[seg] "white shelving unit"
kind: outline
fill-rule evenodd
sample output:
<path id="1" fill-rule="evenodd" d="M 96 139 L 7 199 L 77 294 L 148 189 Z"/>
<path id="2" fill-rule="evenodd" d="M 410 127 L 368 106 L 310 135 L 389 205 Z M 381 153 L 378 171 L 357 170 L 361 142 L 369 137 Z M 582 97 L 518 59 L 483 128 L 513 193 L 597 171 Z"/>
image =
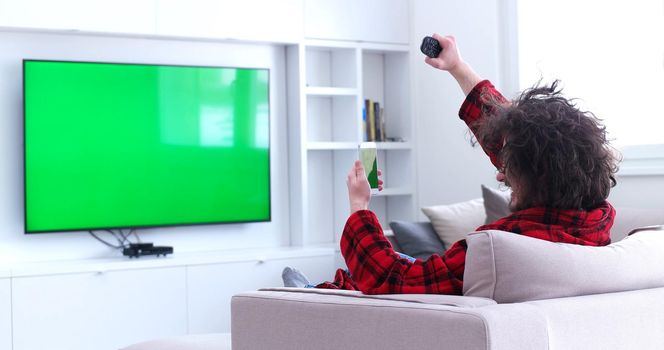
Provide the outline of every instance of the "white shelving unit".
<path id="1" fill-rule="evenodd" d="M 386 188 L 372 198 L 370 207 L 378 216 L 385 230 L 391 220 L 413 220 L 415 216 L 415 157 L 413 143 L 413 125 L 410 90 L 409 53 L 411 48 L 407 45 L 318 40 L 305 40 L 303 44 L 289 47 L 287 51 L 289 72 L 289 117 L 291 177 L 291 205 L 292 245 L 337 244 L 349 213 L 348 198 L 345 179 L 357 155 L 358 144 L 363 141 L 362 117 L 365 98 L 379 102 L 384 110 L 387 137 L 394 141 L 377 143 L 379 165 Z"/>

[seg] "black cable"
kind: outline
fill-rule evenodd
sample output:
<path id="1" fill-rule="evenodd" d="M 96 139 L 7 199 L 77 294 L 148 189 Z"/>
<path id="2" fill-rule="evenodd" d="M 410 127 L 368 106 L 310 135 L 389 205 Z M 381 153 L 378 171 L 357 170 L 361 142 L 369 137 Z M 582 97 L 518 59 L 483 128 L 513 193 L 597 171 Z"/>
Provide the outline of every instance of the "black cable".
<path id="1" fill-rule="evenodd" d="M 115 249 L 121 249 L 129 247 L 132 243 L 129 238 L 132 234 L 135 236 L 138 243 L 141 243 L 141 240 L 135 229 L 130 228 L 126 234 L 122 229 L 117 229 L 117 233 L 109 229 L 103 231 L 108 233 L 115 238 L 119 245 L 114 245 L 96 235 L 92 230 L 88 231 L 89 234 L 102 243 L 107 246 L 111 247 Z"/>
<path id="2" fill-rule="evenodd" d="M 104 230 L 115 238 L 119 245 L 119 246 L 123 246 L 123 244 L 122 240 L 118 237 L 116 233 L 111 230 L 106 229 L 108 230 Z"/>
<path id="3" fill-rule="evenodd" d="M 99 237 L 92 231 L 90 231 L 92 230 L 88 231 L 90 235 L 102 243 L 106 245 L 115 249 L 119 249 L 123 248 L 122 246 L 118 246 L 114 245 Z"/>
<path id="4" fill-rule="evenodd" d="M 136 238 L 138 243 L 141 243 L 142 242 L 140 237 L 138 235 L 136 230 L 134 229 L 132 229 L 133 233 Z"/>
<path id="5" fill-rule="evenodd" d="M 117 238 L 121 246 L 126 246 L 126 238 L 125 234 L 124 234 L 122 229 L 118 229 L 118 230 L 117 234 L 116 232 Z"/>
<path id="6" fill-rule="evenodd" d="M 124 246 L 127 246 L 132 243 L 129 239 L 129 237 L 132 233 L 133 229 L 129 229 L 129 232 L 125 234 L 122 229 L 119 229 L 120 235 L 121 235 Z"/>

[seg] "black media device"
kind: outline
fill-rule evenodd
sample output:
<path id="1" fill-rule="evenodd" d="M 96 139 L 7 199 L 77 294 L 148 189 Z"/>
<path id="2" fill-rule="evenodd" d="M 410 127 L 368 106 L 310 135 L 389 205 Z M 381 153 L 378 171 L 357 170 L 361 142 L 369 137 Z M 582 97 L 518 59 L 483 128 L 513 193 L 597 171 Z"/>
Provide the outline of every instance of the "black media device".
<path id="1" fill-rule="evenodd" d="M 438 55 L 442 52 L 442 48 L 437 40 L 430 36 L 426 36 L 423 40 L 420 48 L 422 53 L 429 57 L 434 58 L 438 57 Z"/>
<path id="2" fill-rule="evenodd" d="M 141 256 L 150 255 L 154 255 L 158 256 L 161 255 L 165 256 L 173 253 L 173 247 L 167 246 L 154 246 L 153 243 L 131 243 L 129 246 L 123 249 L 123 255 L 132 258 L 137 258 Z"/>

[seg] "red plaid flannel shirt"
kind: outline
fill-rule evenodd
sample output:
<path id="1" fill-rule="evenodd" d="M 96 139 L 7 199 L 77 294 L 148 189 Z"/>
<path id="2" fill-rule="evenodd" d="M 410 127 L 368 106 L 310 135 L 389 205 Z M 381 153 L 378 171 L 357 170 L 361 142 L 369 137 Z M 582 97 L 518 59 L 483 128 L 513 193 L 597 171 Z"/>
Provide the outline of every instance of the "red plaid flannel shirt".
<path id="1" fill-rule="evenodd" d="M 418 259 L 412 262 L 400 257 L 392 248 L 391 244 L 384 236 L 378 220 L 373 211 L 363 210 L 352 214 L 347 221 L 341 240 L 341 252 L 345 259 L 349 271 L 338 269 L 333 282 L 324 282 L 316 287 L 355 290 L 368 294 L 409 293 L 426 294 L 462 294 L 466 250 L 467 246 L 465 240 L 457 241 L 442 255 L 433 255 L 425 261 Z M 530 208 L 516 212 L 491 224 L 480 226 L 476 231 L 496 229 L 554 242 L 596 246 L 606 245 L 610 243 L 609 231 L 613 223 L 616 210 L 606 201 L 599 207 L 589 211 L 552 209 L 548 208 Z M 494 87 L 490 82 L 485 80 L 479 83 L 468 95 L 459 112 L 461 119 L 471 126 L 473 122 L 485 116 L 490 106 L 487 102 L 491 99 L 501 102 L 507 101 Z M 496 156 L 485 149 L 491 160 L 498 167 Z"/>

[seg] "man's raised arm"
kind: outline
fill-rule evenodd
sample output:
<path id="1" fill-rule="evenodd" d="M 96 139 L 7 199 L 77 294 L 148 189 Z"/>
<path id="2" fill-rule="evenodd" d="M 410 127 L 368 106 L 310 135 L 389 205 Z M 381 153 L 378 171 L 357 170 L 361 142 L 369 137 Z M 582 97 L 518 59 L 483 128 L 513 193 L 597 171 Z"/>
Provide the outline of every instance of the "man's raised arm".
<path id="1" fill-rule="evenodd" d="M 466 98 L 459 111 L 459 116 L 468 126 L 477 138 L 478 127 L 482 123 L 482 119 L 493 113 L 496 103 L 501 104 L 506 104 L 510 102 L 501 94 L 495 88 L 488 80 L 484 80 L 462 59 L 456 44 L 455 38 L 451 36 L 442 36 L 438 34 L 433 34 L 433 38 L 437 40 L 443 49 L 437 58 L 426 57 L 425 62 L 435 68 L 447 71 L 455 78 L 466 97 Z M 501 149 L 502 145 L 494 145 L 490 149 L 486 147 L 480 142 L 483 149 L 498 170 L 502 167 L 497 158 L 497 152 Z"/>
<path id="2" fill-rule="evenodd" d="M 435 68 L 447 71 L 456 79 L 464 94 L 467 96 L 471 91 L 483 79 L 461 58 L 454 36 L 442 36 L 438 34 L 433 34 L 433 38 L 437 39 L 443 50 L 437 58 L 426 57 L 425 62 Z"/>

